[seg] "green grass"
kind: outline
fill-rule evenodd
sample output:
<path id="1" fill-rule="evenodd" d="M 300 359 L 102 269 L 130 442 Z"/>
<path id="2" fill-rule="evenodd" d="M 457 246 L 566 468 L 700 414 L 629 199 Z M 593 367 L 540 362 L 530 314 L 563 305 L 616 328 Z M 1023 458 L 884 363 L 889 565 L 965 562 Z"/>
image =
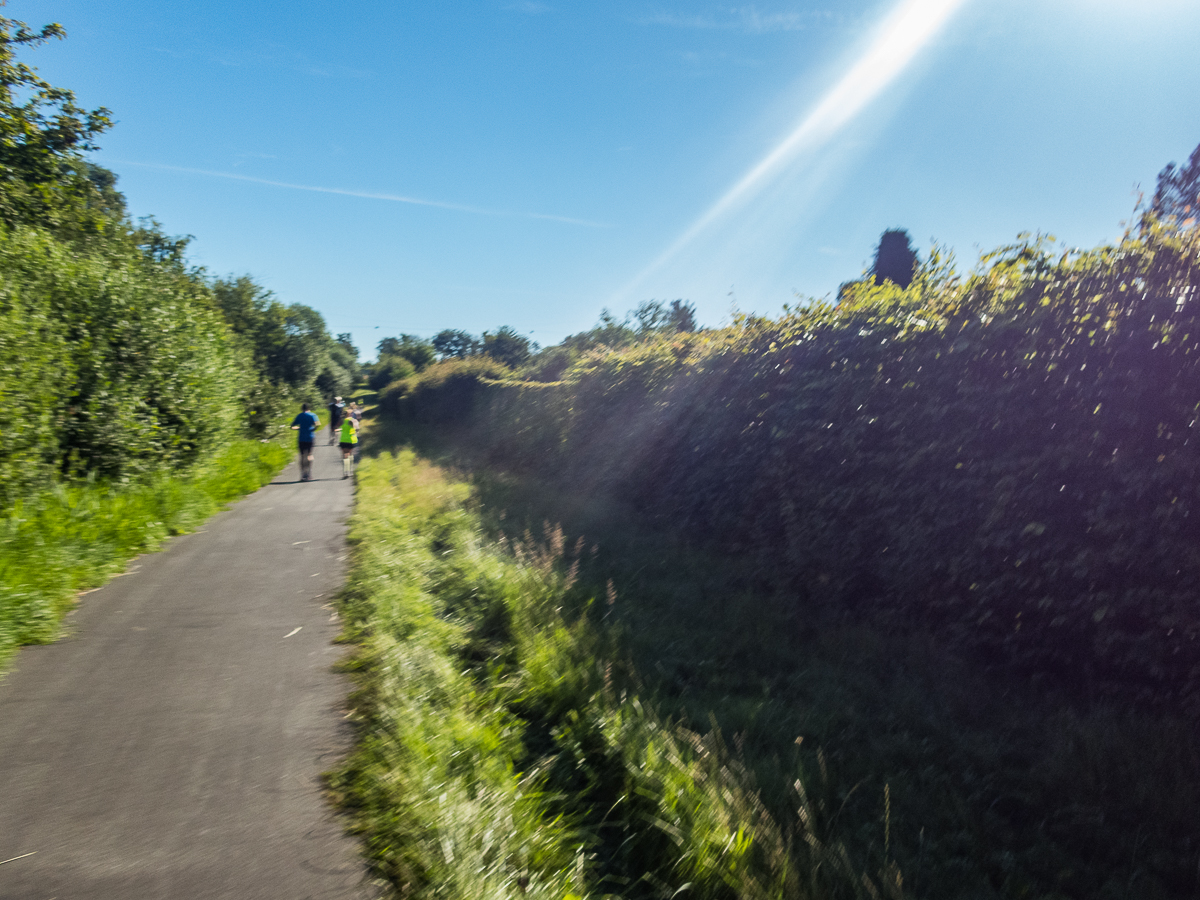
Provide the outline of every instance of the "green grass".
<path id="1" fill-rule="evenodd" d="M 80 592 L 97 586 L 123 569 L 133 556 L 156 549 L 167 537 L 192 530 L 228 502 L 263 485 L 286 463 L 292 452 L 279 443 L 244 440 L 233 443 L 207 463 L 185 475 L 162 474 L 142 482 L 125 485 L 94 483 L 59 484 L 12 507 L 0 521 L 0 668 L 21 644 L 44 643 L 55 639 L 63 615 L 71 608 Z"/>
<path id="2" fill-rule="evenodd" d="M 358 645 L 348 665 L 359 683 L 353 703 L 360 736 L 356 752 L 329 782 L 364 840 L 372 866 L 404 897 L 475 898 L 775 898 L 900 897 L 898 874 L 885 860 L 867 879 L 839 844 L 823 789 L 793 788 L 790 807 L 805 809 L 805 821 L 781 827 L 755 792 L 752 775 L 716 729 L 688 730 L 661 718 L 642 698 L 608 620 L 613 597 L 579 589 L 578 572 L 590 554 L 586 546 L 568 544 L 557 529 L 500 540 L 486 538 L 479 519 L 478 498 L 466 485 L 407 450 L 367 457 L 358 470 L 358 505 L 350 526 L 354 564 L 341 604 L 346 639 Z"/>

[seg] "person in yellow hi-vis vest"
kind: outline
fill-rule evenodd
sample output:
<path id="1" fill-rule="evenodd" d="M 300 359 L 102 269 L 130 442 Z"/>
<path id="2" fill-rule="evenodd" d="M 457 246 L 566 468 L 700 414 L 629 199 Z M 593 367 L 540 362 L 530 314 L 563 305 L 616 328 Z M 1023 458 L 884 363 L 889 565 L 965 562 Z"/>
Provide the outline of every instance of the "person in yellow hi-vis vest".
<path id="1" fill-rule="evenodd" d="M 352 417 L 348 415 L 342 419 L 340 427 L 340 435 L 339 444 L 343 457 L 343 479 L 349 478 L 353 472 L 354 466 L 354 453 L 358 440 L 358 422 Z"/>

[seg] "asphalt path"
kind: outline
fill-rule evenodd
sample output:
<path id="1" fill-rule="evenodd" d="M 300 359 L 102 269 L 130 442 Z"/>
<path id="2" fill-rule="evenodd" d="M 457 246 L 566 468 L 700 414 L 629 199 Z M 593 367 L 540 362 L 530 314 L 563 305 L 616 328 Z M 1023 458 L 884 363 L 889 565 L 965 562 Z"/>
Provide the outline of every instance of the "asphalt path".
<path id="1" fill-rule="evenodd" d="M 149 900 L 375 898 L 356 846 L 322 796 L 320 775 L 343 757 L 350 741 L 344 708 L 347 685 L 331 668 L 344 650 L 331 643 L 339 628 L 330 603 L 346 571 L 345 523 L 352 503 L 352 482 L 342 480 L 339 450 L 317 445 L 313 482 L 299 483 L 295 462 L 270 484 L 210 520 L 198 532 L 171 539 L 163 551 L 136 559 L 129 572 L 81 599 L 57 644 L 23 649 L 0 685 L 0 899 L 17 900 Z"/>

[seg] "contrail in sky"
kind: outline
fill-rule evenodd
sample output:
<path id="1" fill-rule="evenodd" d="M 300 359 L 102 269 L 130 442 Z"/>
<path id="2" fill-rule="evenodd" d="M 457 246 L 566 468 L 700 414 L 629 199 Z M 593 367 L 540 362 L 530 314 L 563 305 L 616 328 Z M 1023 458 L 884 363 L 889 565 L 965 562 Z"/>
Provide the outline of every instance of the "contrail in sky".
<path id="1" fill-rule="evenodd" d="M 381 193 L 295 184 L 230 173 L 152 163 L 112 160 L 115 164 L 141 167 L 228 179 L 290 189 L 379 200 L 431 207 L 488 216 L 530 218 L 596 228 L 606 228 L 611 226 L 586 220 L 548 214 L 495 210 L 454 203 Z"/>
<path id="2" fill-rule="evenodd" d="M 814 149 L 831 138 L 899 75 L 965 0 L 903 0 L 881 24 L 875 37 L 863 54 L 785 139 L 752 168 L 620 293 L 627 294 L 646 277 L 663 265 L 716 220 L 763 187 L 771 176 L 778 175 L 801 151 Z"/>

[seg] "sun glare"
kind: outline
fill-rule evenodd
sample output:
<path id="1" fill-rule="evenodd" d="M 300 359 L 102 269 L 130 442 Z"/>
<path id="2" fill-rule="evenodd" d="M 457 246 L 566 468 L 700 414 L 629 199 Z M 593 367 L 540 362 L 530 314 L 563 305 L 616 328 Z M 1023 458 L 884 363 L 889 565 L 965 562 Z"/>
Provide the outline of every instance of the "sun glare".
<path id="1" fill-rule="evenodd" d="M 623 295 L 630 292 L 644 279 L 662 266 L 716 221 L 751 199 L 775 178 L 787 171 L 801 154 L 819 149 L 859 113 L 868 103 L 897 78 L 965 0 L 903 0 L 880 24 L 865 49 L 848 70 L 780 143 L 740 179 L 622 291 Z"/>

